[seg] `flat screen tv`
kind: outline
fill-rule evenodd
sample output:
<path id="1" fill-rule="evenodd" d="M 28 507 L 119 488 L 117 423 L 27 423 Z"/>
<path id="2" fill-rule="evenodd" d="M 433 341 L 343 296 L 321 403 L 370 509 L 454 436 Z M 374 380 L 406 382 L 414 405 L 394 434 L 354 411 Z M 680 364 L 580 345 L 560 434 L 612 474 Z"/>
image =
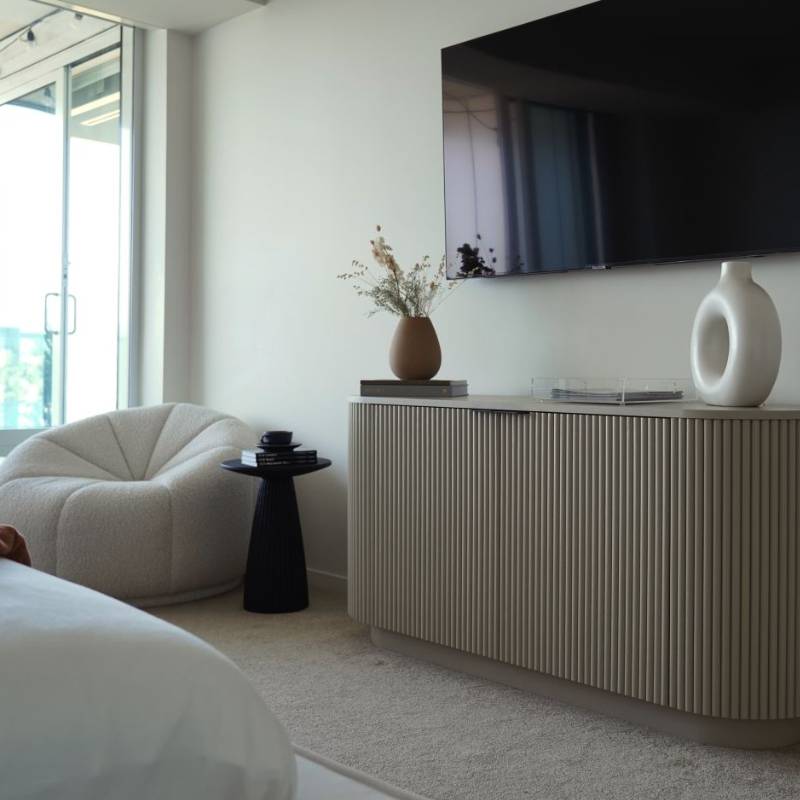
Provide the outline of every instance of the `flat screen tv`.
<path id="1" fill-rule="evenodd" d="M 800 2 L 796 0 L 603 0 L 442 50 L 445 192 L 448 277 L 531 274 L 626 265 L 716 259 L 800 250 Z"/>

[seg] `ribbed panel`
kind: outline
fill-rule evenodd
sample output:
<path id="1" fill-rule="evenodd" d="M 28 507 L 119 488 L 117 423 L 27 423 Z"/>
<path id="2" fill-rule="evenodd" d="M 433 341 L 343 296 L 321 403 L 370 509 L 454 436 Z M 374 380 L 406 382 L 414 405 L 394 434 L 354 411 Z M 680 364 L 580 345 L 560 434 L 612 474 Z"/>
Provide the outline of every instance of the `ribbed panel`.
<path id="1" fill-rule="evenodd" d="M 684 711 L 735 719 L 779 719 L 800 716 L 798 579 L 798 422 L 672 419 L 551 413 L 516 414 L 430 407 L 350 404 L 350 613 L 359 622 Z"/>

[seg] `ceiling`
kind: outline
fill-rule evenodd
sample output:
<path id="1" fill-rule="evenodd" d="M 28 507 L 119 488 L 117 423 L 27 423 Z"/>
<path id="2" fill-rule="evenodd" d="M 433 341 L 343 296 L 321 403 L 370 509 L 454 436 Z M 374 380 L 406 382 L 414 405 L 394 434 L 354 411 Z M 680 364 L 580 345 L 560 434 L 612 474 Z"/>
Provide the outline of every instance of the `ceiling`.
<path id="1" fill-rule="evenodd" d="M 269 0 L 83 0 L 77 3 L 70 0 L 49 0 L 55 5 L 76 10 L 99 13 L 112 19 L 147 28 L 166 28 L 194 34 L 265 4 Z M 4 7 L 8 0 L 0 0 L 0 10 Z M 13 3 L 20 2 L 20 0 L 9 0 Z"/>
<path id="2" fill-rule="evenodd" d="M 32 0 L 0 0 L 0 40 L 24 28 L 31 23 L 47 14 L 52 9 Z"/>

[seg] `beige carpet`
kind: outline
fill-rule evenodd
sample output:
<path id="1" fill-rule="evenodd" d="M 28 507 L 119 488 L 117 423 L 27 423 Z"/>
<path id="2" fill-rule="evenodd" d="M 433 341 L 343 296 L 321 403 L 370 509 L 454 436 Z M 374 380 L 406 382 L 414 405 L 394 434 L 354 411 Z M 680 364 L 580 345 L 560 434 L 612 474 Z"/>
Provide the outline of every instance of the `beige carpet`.
<path id="1" fill-rule="evenodd" d="M 697 745 L 374 648 L 364 627 L 349 621 L 340 598 L 317 592 L 309 610 L 296 614 L 268 616 L 244 613 L 238 592 L 217 598 L 156 610 L 155 614 L 200 636 L 227 654 L 243 669 L 288 728 L 295 743 L 401 787 L 438 800 L 514 800 L 518 798 L 563 799 L 763 800 L 800 798 L 800 746 L 779 752 L 743 752 Z"/>

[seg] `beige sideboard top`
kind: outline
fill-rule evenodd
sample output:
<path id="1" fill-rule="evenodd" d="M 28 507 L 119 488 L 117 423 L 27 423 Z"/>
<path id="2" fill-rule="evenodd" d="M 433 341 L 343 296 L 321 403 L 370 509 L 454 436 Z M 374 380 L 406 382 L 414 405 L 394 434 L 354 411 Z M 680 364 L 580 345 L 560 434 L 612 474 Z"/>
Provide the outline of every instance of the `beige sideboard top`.
<path id="1" fill-rule="evenodd" d="M 703 403 L 676 402 L 672 403 L 615 405 L 550 402 L 542 401 L 526 396 L 502 395 L 472 395 L 461 398 L 425 398 L 369 397 L 356 396 L 349 398 L 351 403 L 436 407 L 465 409 L 477 411 L 557 413 L 672 418 L 763 420 L 800 419 L 800 407 L 772 405 L 768 404 L 755 408 L 739 408 L 710 406 Z"/>

